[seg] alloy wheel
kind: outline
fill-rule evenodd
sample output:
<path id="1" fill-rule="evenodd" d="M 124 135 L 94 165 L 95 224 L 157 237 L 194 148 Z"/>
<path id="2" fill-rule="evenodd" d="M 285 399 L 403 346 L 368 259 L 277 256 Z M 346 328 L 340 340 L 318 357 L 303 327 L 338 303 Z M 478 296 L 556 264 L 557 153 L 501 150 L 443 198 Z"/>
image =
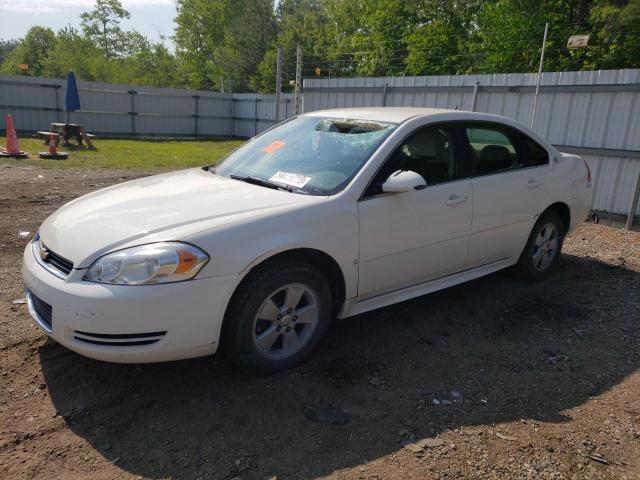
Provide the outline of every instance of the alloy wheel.
<path id="1" fill-rule="evenodd" d="M 542 272 L 546 270 L 550 267 L 558 253 L 559 239 L 558 231 L 556 227 L 553 223 L 547 223 L 539 230 L 533 245 L 532 260 L 533 265 L 536 270 Z"/>
<path id="2" fill-rule="evenodd" d="M 254 318 L 252 333 L 253 342 L 260 354 L 269 359 L 282 359 L 290 357 L 300 351 L 309 341 L 319 322 L 319 301 L 315 292 L 309 287 L 299 282 L 285 285 L 271 293 L 262 303 Z"/>

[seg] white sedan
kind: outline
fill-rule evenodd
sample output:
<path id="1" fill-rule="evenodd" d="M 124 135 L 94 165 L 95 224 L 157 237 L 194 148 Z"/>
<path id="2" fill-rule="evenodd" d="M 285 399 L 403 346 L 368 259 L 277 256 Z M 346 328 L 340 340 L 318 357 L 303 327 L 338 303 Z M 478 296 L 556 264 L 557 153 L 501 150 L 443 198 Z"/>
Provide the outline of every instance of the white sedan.
<path id="1" fill-rule="evenodd" d="M 41 328 L 59 343 L 87 357 L 116 362 L 156 362 L 214 354 L 221 344 L 238 366 L 260 373 L 278 372 L 298 364 L 316 345 L 334 317 L 345 318 L 464 282 L 511 266 L 534 282 L 546 277 L 558 259 L 565 235 L 589 216 L 592 194 L 590 169 L 579 156 L 564 154 L 514 120 L 494 115 L 460 111 L 408 108 L 361 108 L 313 112 L 290 119 L 245 143 L 216 165 L 153 176 L 102 189 L 72 201 L 47 218 L 23 254 L 23 274 L 30 313 Z"/>

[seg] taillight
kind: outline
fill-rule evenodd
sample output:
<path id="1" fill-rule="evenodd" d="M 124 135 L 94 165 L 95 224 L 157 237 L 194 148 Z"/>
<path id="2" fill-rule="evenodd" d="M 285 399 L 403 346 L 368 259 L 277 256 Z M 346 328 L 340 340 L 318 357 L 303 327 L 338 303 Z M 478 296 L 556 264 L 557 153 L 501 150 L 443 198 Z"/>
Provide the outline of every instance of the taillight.
<path id="1" fill-rule="evenodd" d="M 583 161 L 587 171 L 587 187 L 591 187 L 592 183 L 592 175 L 591 170 L 587 162 L 583 158 Z"/>

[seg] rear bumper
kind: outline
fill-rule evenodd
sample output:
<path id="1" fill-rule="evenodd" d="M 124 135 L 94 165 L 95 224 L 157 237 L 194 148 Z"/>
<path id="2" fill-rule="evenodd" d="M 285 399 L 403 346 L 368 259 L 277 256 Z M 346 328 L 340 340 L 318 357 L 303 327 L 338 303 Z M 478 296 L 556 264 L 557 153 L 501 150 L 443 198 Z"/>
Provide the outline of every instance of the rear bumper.
<path id="1" fill-rule="evenodd" d="M 120 286 L 99 284 L 83 281 L 84 270 L 73 270 L 66 279 L 59 278 L 43 268 L 36 260 L 29 243 L 23 255 L 22 273 L 27 292 L 29 310 L 38 325 L 53 339 L 70 349 L 88 357 L 112 362 L 129 363 L 159 362 L 208 355 L 216 352 L 225 309 L 238 280 L 237 274 L 168 284 L 140 286 Z"/>

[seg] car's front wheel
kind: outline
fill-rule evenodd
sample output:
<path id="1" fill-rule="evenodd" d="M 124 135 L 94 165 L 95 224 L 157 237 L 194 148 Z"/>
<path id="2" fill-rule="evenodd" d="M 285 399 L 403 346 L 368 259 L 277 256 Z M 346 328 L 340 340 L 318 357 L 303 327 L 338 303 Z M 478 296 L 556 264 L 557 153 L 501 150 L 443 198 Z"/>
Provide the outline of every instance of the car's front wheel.
<path id="1" fill-rule="evenodd" d="M 311 265 L 301 262 L 275 263 L 251 273 L 236 293 L 225 319 L 223 335 L 223 348 L 240 368 L 254 373 L 267 374 L 289 369 L 299 364 L 316 345 L 325 332 L 331 320 L 332 308 L 331 290 L 325 278 Z"/>
<path id="2" fill-rule="evenodd" d="M 560 254 L 562 247 L 565 233 L 563 223 L 561 217 L 554 211 L 550 210 L 543 213 L 534 226 L 517 265 L 517 269 L 522 277 L 531 281 L 539 281 L 545 278 L 550 272 L 555 265 Z"/>

